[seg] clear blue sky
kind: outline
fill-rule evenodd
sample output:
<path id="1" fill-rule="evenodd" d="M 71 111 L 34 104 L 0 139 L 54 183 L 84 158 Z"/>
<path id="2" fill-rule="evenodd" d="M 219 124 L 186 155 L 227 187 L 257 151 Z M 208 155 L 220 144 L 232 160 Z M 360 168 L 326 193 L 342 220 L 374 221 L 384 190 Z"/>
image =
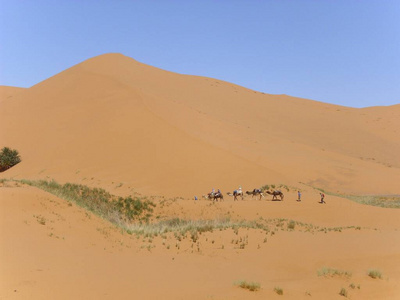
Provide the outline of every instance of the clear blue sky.
<path id="1" fill-rule="evenodd" d="M 29 87 L 88 58 L 110 52 L 119 52 L 143 63 L 179 73 L 212 77 L 241 85 L 258 91 L 275 94 L 286 94 L 331 103 L 355 107 L 399 104 L 400 100 L 400 0 L 394 0 L 290 0 L 229 0 L 202 0 L 150 1 L 52 0 L 44 1 L 0 0 L 0 85 Z"/>

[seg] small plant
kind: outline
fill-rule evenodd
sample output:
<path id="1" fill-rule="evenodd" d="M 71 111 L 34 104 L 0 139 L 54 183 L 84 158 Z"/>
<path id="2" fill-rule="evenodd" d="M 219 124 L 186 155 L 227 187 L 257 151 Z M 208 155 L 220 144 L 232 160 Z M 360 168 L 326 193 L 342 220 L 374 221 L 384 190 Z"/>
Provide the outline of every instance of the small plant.
<path id="1" fill-rule="evenodd" d="M 295 225 L 295 221 L 291 220 L 288 224 L 287 227 L 289 230 L 294 230 L 296 223 Z"/>
<path id="2" fill-rule="evenodd" d="M 274 290 L 278 295 L 283 295 L 283 289 L 279 287 L 275 287 Z"/>
<path id="3" fill-rule="evenodd" d="M 331 268 L 323 267 L 322 269 L 318 271 L 318 276 L 329 276 L 331 277 L 336 276 L 340 276 L 351 277 L 352 273 L 347 271 L 340 270 Z"/>
<path id="4" fill-rule="evenodd" d="M 45 225 L 46 223 L 46 219 L 42 216 L 37 216 L 37 222 L 42 225 Z"/>
<path id="5" fill-rule="evenodd" d="M 382 275 L 380 271 L 378 270 L 372 269 L 368 271 L 368 276 L 369 276 L 374 279 L 378 279 L 376 278 L 382 279 Z"/>
<path id="6" fill-rule="evenodd" d="M 346 297 L 347 297 L 348 293 L 346 289 L 344 288 L 342 288 L 339 293 L 339 295 Z"/>
<path id="7" fill-rule="evenodd" d="M 17 150 L 13 150 L 7 147 L 5 147 L 1 149 L 0 154 L 0 172 L 3 172 L 12 167 L 22 161 L 19 154 Z"/>
<path id="8" fill-rule="evenodd" d="M 244 289 L 248 289 L 250 291 L 258 291 L 260 288 L 260 284 L 255 282 L 240 281 L 235 284 L 236 285 Z"/>
<path id="9" fill-rule="evenodd" d="M 265 185 L 260 188 L 264 191 L 266 191 L 270 189 L 270 186 L 269 185 Z"/>

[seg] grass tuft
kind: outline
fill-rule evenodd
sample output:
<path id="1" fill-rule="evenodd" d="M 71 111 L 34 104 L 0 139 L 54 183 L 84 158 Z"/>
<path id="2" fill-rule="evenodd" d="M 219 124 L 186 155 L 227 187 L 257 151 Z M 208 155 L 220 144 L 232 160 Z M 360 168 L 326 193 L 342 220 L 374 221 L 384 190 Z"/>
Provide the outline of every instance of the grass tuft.
<path id="1" fill-rule="evenodd" d="M 380 271 L 375 269 L 370 269 L 368 272 L 368 276 L 374 279 L 382 279 L 382 275 Z"/>
<path id="2" fill-rule="evenodd" d="M 340 293 L 339 291 L 339 295 L 346 297 L 348 296 L 348 293 L 346 289 L 345 288 L 341 288 Z"/>
<path id="3" fill-rule="evenodd" d="M 274 290 L 278 295 L 283 295 L 283 289 L 279 287 L 275 287 Z"/>
<path id="4" fill-rule="evenodd" d="M 244 280 L 237 282 L 234 284 L 244 289 L 246 289 L 250 291 L 258 291 L 260 288 L 260 284 L 256 282 L 251 282 L 243 281 Z"/>
<path id="5" fill-rule="evenodd" d="M 324 277 L 331 276 L 329 277 L 337 276 L 341 277 L 342 276 L 347 277 L 351 277 L 352 273 L 348 271 L 345 271 L 331 268 L 325 267 L 324 267 L 318 271 L 318 276 L 326 276 Z"/>

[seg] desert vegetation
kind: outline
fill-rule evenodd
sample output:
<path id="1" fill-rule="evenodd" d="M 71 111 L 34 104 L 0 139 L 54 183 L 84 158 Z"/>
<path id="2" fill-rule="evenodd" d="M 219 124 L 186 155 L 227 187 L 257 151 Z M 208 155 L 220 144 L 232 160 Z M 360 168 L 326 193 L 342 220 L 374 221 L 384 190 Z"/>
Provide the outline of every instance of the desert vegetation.
<path id="1" fill-rule="evenodd" d="M 382 273 L 378 270 L 374 269 L 370 269 L 369 271 L 368 269 L 368 276 L 374 279 L 382 279 Z"/>
<path id="2" fill-rule="evenodd" d="M 236 282 L 235 285 L 240 287 L 241 288 L 246 289 L 250 291 L 258 291 L 260 288 L 261 287 L 259 283 L 255 282 L 248 282 L 244 280 L 243 280 Z"/>
<path id="3" fill-rule="evenodd" d="M 10 147 L 5 147 L 1 149 L 0 154 L 0 172 L 3 172 L 21 162 L 21 159 L 19 154 L 17 150 L 9 148 Z"/>
<path id="4" fill-rule="evenodd" d="M 242 219 L 232 211 L 228 204 L 220 206 L 207 202 L 190 202 L 192 207 L 201 208 L 205 210 L 214 209 L 220 212 L 215 215 L 206 214 L 203 219 L 201 214 L 192 215 L 176 209 L 190 203 L 181 198 L 152 197 L 148 198 L 136 193 L 135 196 L 120 197 L 100 188 L 93 188 L 83 185 L 70 183 L 60 184 L 55 181 L 2 179 L 0 183 L 7 187 L 15 187 L 29 185 L 46 191 L 68 201 L 67 207 L 75 204 L 87 210 L 82 212 L 82 216 L 93 221 L 93 214 L 97 215 L 114 224 L 96 228 L 109 245 L 103 249 L 110 252 L 116 249 L 133 248 L 138 253 L 154 255 L 163 251 L 174 260 L 178 254 L 196 254 L 200 257 L 211 255 L 239 255 L 251 252 L 262 254 L 282 239 L 292 235 L 299 235 L 308 238 L 312 235 L 324 236 L 331 232 L 338 236 L 343 232 L 349 230 L 356 232 L 362 230 L 373 232 L 366 227 L 356 226 L 324 227 L 288 218 L 267 218 L 263 217 Z M 340 280 L 346 283 L 332 292 L 349 299 L 353 293 L 359 293 L 360 284 L 351 283 L 352 271 L 359 272 L 353 267 L 349 270 L 332 267 L 321 267 L 317 272 L 318 276 L 324 277 L 323 284 Z M 292 292 L 291 288 L 285 285 L 285 291 L 278 285 L 283 283 L 279 281 L 270 287 L 261 289 L 260 283 L 242 280 L 234 283 L 235 287 L 259 294 L 268 293 L 289 297 Z M 36 212 L 33 216 L 33 222 L 25 222 L 47 231 L 46 236 L 62 241 L 65 237 L 55 229 L 54 211 L 49 214 Z M 382 278 L 380 271 L 372 269 L 364 273 L 365 278 Z M 121 232 L 118 238 L 113 237 L 113 232 Z M 311 297 L 311 292 L 307 290 L 306 295 Z M 42 201 L 41 205 L 46 206 L 49 204 Z M 53 197 L 48 202 L 54 202 Z M 176 215 L 170 214 L 177 211 Z M 228 211 L 222 211 L 228 207 Z M 316 292 L 312 291 L 313 297 Z"/>
<path id="5" fill-rule="evenodd" d="M 66 200 L 74 202 L 78 205 L 113 223 L 121 226 L 121 225 L 129 223 L 133 221 L 143 222 L 147 222 L 151 216 L 153 211 L 154 203 L 146 199 L 137 197 L 118 197 L 109 193 L 103 189 L 97 188 L 90 188 L 84 185 L 67 183 L 65 184 L 60 184 L 53 180 L 51 181 L 40 180 L 36 181 L 28 180 L 21 180 L 22 183 L 37 187 Z"/>
<path id="6" fill-rule="evenodd" d="M 283 289 L 279 287 L 275 287 L 274 289 L 275 293 L 277 293 L 279 295 L 283 295 Z"/>
<path id="7" fill-rule="evenodd" d="M 348 271 L 336 269 L 328 267 L 324 267 L 318 271 L 318 276 L 331 277 L 337 276 L 340 277 L 351 277 L 352 273 Z"/>
<path id="8" fill-rule="evenodd" d="M 291 190 L 295 190 L 297 188 L 291 187 L 287 186 L 289 185 L 283 184 L 266 184 L 262 186 L 261 189 L 264 192 L 270 190 L 270 189 L 275 190 L 275 189 L 280 190 L 284 189 L 285 190 L 288 192 Z"/>
<path id="9" fill-rule="evenodd" d="M 73 202 L 82 207 L 105 219 L 124 230 L 129 234 L 142 235 L 148 237 L 162 236 L 168 233 L 172 233 L 175 238 L 180 241 L 189 235 L 192 241 L 196 242 L 201 234 L 207 232 L 212 232 L 218 230 L 232 230 L 235 235 L 238 235 L 240 229 L 256 229 L 272 236 L 281 231 L 296 231 L 313 233 L 320 232 L 339 232 L 350 229 L 360 229 L 360 227 L 351 226 L 341 227 L 322 227 L 289 219 L 280 218 L 270 219 L 265 219 L 261 217 L 255 220 L 241 220 L 233 219 L 229 216 L 210 219 L 200 219 L 194 220 L 174 217 L 174 218 L 154 216 L 154 209 L 157 205 L 145 197 L 137 196 L 119 197 L 111 194 L 105 190 L 100 188 L 91 188 L 85 185 L 69 183 L 60 184 L 53 180 L 49 181 L 43 180 L 13 180 L 16 184 L 20 183 L 25 184 L 39 188 L 66 200 Z M 341 271 L 325 268 L 321 272 L 325 275 L 329 274 L 337 275 Z M 242 250 L 245 246 L 246 237 L 236 239 Z M 163 200 L 159 202 L 162 208 L 166 204 L 167 200 Z M 262 241 L 266 242 L 267 238 L 265 236 Z M 4 180 L 5 183 L 10 180 Z"/>
<path id="10" fill-rule="evenodd" d="M 400 195 L 343 195 L 343 197 L 348 199 L 359 203 L 362 204 L 381 207 L 386 208 L 400 208 Z"/>
<path id="11" fill-rule="evenodd" d="M 345 288 L 341 288 L 340 293 L 339 291 L 339 295 L 346 297 L 348 296 L 348 293 L 346 289 Z"/>
<path id="12" fill-rule="evenodd" d="M 309 186 L 316 190 L 328 195 L 344 198 L 348 199 L 361 204 L 381 207 L 386 208 L 400 208 L 400 195 L 357 195 L 343 194 L 331 192 L 324 189 L 318 188 L 313 186 Z"/>

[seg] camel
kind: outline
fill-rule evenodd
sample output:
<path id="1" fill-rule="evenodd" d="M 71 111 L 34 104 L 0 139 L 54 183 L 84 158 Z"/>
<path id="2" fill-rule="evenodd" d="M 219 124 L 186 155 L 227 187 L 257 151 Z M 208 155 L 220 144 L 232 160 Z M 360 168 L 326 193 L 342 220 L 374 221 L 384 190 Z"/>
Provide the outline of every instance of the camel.
<path id="1" fill-rule="evenodd" d="M 242 200 L 244 199 L 244 195 L 242 190 L 234 190 L 233 193 L 228 192 L 227 194 L 230 196 L 233 196 L 234 197 L 234 201 L 237 200 L 239 199 L 236 197 L 241 196 Z"/>
<path id="2" fill-rule="evenodd" d="M 273 195 L 273 196 L 272 200 L 276 200 L 278 199 L 277 196 L 279 196 L 281 201 L 283 200 L 284 196 L 284 195 L 281 191 L 277 191 L 269 192 L 271 191 L 266 191 L 267 194 Z"/>
<path id="3" fill-rule="evenodd" d="M 246 194 L 251 195 L 252 195 L 252 199 L 255 196 L 260 195 L 260 198 L 259 199 L 260 201 L 263 196 L 264 198 L 264 194 L 263 194 L 261 189 L 255 189 L 252 191 L 246 191 Z"/>
<path id="4" fill-rule="evenodd" d="M 208 200 L 213 200 L 213 202 L 218 201 L 219 198 L 222 202 L 223 200 L 223 194 L 221 193 L 216 192 L 212 192 L 210 193 L 206 194 L 208 195 L 203 195 L 203 199 L 204 198 Z"/>

